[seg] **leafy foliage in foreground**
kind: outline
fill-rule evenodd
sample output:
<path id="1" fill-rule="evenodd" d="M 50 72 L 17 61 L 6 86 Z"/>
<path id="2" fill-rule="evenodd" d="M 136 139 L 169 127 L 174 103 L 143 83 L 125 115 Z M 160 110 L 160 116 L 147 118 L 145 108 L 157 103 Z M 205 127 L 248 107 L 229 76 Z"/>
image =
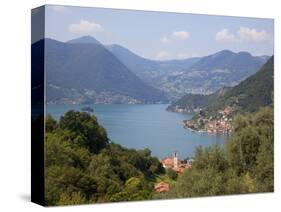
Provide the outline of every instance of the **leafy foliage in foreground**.
<path id="1" fill-rule="evenodd" d="M 82 204 L 86 203 L 143 200 L 165 198 L 175 198 L 233 194 L 239 194 L 261 192 L 272 192 L 274 188 L 273 171 L 273 133 L 274 122 L 273 109 L 269 107 L 260 110 L 256 113 L 236 117 L 234 123 L 235 130 L 226 144 L 225 148 L 214 146 L 206 148 L 198 147 L 195 152 L 193 167 L 180 175 L 169 169 L 165 171 L 157 158 L 151 156 L 151 152 L 147 149 L 141 150 L 127 149 L 117 144 L 109 143 L 105 130 L 98 123 L 95 117 L 83 112 L 68 111 L 58 122 L 50 116 L 46 116 L 46 171 L 45 175 L 46 197 L 46 205 Z M 170 182 L 171 188 L 170 192 L 158 194 L 153 191 L 153 184 L 160 181 Z"/>
<path id="2" fill-rule="evenodd" d="M 109 143 L 106 132 L 98 123 L 95 117 L 83 112 L 68 111 L 57 123 L 49 114 L 46 118 L 46 177 L 45 181 L 46 189 L 46 205 L 53 205 L 81 204 L 85 203 L 121 201 L 151 199 L 151 195 L 153 188 L 153 180 L 157 174 L 164 173 L 164 170 L 157 158 L 151 157 L 151 152 L 147 149 L 138 151 L 131 149 L 126 149 L 119 145 L 113 143 Z"/>
<path id="3" fill-rule="evenodd" d="M 179 176 L 176 182 L 169 193 L 155 195 L 154 198 L 173 198 L 192 197 L 217 195 L 238 194 L 262 192 L 272 192 L 274 189 L 273 138 L 274 117 L 272 108 L 268 107 L 260 110 L 256 113 L 243 116 L 237 116 L 234 122 L 235 131 L 227 142 L 225 148 L 221 148 L 217 146 L 210 147 L 204 149 L 200 147 L 196 148 L 194 161 L 192 169 L 186 170 L 183 174 Z"/>

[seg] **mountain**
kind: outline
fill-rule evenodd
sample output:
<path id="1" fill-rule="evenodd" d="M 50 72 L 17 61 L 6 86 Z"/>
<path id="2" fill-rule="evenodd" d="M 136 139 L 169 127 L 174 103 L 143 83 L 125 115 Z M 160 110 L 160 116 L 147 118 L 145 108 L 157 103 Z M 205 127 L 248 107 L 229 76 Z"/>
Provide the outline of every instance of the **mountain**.
<path id="1" fill-rule="evenodd" d="M 221 88 L 229 86 L 234 86 L 256 72 L 266 61 L 270 57 L 266 56 L 253 56 L 247 52 L 241 52 L 235 53 L 228 50 L 224 50 L 202 58 L 197 57 L 178 60 L 174 60 L 160 61 L 147 59 L 137 55 L 130 50 L 122 46 L 116 44 L 110 45 L 104 45 L 91 36 L 86 36 L 68 41 L 68 43 L 76 44 L 80 43 L 87 44 L 100 44 L 109 51 L 132 72 L 143 81 L 149 85 L 165 92 L 170 100 L 174 101 L 185 95 L 186 93 L 201 94 L 210 94 Z"/>
<path id="2" fill-rule="evenodd" d="M 268 60 L 269 56 L 253 56 L 247 52 L 241 52 L 235 53 L 229 50 L 225 50 L 203 57 L 197 57 L 178 60 L 174 60 L 160 61 L 143 58 L 125 47 L 116 44 L 104 46 L 115 56 L 129 69 L 133 72 L 141 79 L 152 86 L 157 88 L 165 92 L 171 100 L 176 100 L 188 93 L 207 94 L 212 93 L 221 88 L 228 86 L 234 86 L 254 73 Z M 82 39 L 83 43 L 89 43 L 98 42 L 94 37 L 85 37 L 72 40 L 71 43 L 80 43 Z"/>
<path id="3" fill-rule="evenodd" d="M 67 43 L 85 43 L 98 44 L 102 45 L 100 42 L 93 37 L 91 36 L 83 36 L 81 37 L 67 41 Z"/>
<path id="4" fill-rule="evenodd" d="M 159 70 L 159 66 L 157 62 L 155 61 L 146 59 L 137 55 L 126 48 L 123 47 L 119 45 L 113 44 L 114 45 L 109 45 L 105 47 L 113 54 L 125 65 L 131 70 L 139 77 L 144 80 L 148 82 L 152 82 L 153 79 L 158 76 L 164 74 L 163 70 Z"/>
<path id="5" fill-rule="evenodd" d="M 167 110 L 169 111 L 176 112 L 187 112 L 198 111 L 207 107 L 207 106 L 212 104 L 218 100 L 221 96 L 226 95 L 224 94 L 232 88 L 229 87 L 224 87 L 213 93 L 208 95 L 200 94 L 187 94 L 172 104 L 168 106 Z"/>
<path id="6" fill-rule="evenodd" d="M 110 52 L 102 45 L 95 43 L 87 43 L 88 37 L 83 37 L 78 40 L 65 43 L 49 39 L 38 41 L 45 42 L 46 64 L 47 103 L 81 103 L 85 102 L 106 103 L 151 103 L 167 101 L 165 94 L 161 91 L 148 85 L 141 80 Z"/>
<path id="7" fill-rule="evenodd" d="M 140 56 L 134 53 L 128 49 L 120 45 L 116 44 L 110 45 L 104 45 L 105 49 L 106 48 L 124 64 L 129 69 L 137 75 L 140 79 L 154 87 L 156 87 L 159 89 L 163 89 L 155 83 L 166 76 L 174 75 L 179 73 L 189 67 L 200 59 L 198 58 L 191 58 L 179 60 L 175 60 L 159 61 L 147 59 Z M 90 44 L 94 43 L 102 45 L 101 43 L 94 38 L 90 36 L 84 36 L 79 38 L 68 41 L 68 43 L 86 43 Z M 169 96 L 173 98 L 174 94 L 168 92 Z"/>
<path id="8" fill-rule="evenodd" d="M 262 67 L 257 73 L 249 77 L 245 80 L 240 83 L 236 86 L 232 88 L 223 95 L 216 101 L 212 104 L 207 107 L 206 110 L 212 112 L 226 107 L 227 106 L 233 107 L 236 111 L 245 112 L 253 112 L 257 111 L 261 107 L 268 106 L 273 104 L 273 93 L 274 81 L 273 77 L 274 73 L 274 57 L 271 57 Z"/>
<path id="9" fill-rule="evenodd" d="M 180 74 L 175 76 L 168 76 L 165 78 L 160 80 L 158 86 L 162 88 L 166 91 L 172 88 L 176 96 L 180 96 L 184 93 L 192 93 L 207 94 L 212 93 L 217 90 L 223 87 L 230 86 L 234 86 L 256 72 L 266 61 L 267 57 L 257 57 L 253 56 L 247 52 L 241 52 L 235 53 L 228 50 L 224 50 L 208 56 L 203 57 Z"/>
<path id="10" fill-rule="evenodd" d="M 110 51 L 121 61 L 131 70 L 138 76 L 142 79 L 149 83 L 153 84 L 155 87 L 155 82 L 164 77 L 168 75 L 173 75 L 177 72 L 181 71 L 189 67 L 193 64 L 199 60 L 199 58 L 191 58 L 179 60 L 174 60 L 160 61 L 147 59 L 137 55 L 128 49 L 123 47 L 119 45 L 114 44 L 107 46 L 108 50 Z"/>
<path id="11" fill-rule="evenodd" d="M 231 88 L 223 88 L 212 94 L 208 95 L 188 94 L 186 95 L 170 106 L 169 105 L 168 110 L 175 111 L 186 111 L 190 110 L 199 109 L 203 110 L 207 114 L 214 116 L 221 110 L 227 107 L 231 107 L 234 112 L 255 112 L 261 107 L 272 105 L 273 91 L 273 85 L 274 59 L 272 56 L 255 74 L 249 77 L 235 86 Z"/>

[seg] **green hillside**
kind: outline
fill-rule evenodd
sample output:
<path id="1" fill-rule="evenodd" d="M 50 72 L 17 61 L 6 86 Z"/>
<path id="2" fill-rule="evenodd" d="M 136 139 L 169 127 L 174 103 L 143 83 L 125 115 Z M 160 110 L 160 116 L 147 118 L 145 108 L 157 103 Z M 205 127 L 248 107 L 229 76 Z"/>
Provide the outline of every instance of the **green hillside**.
<path id="1" fill-rule="evenodd" d="M 228 106 L 232 107 L 236 112 L 252 112 L 256 111 L 261 107 L 265 106 L 272 105 L 273 85 L 274 58 L 272 56 L 257 73 L 249 77 L 237 85 L 231 88 L 223 88 L 212 94 L 208 95 L 188 94 L 170 106 L 169 105 L 168 110 L 175 111 L 179 110 L 186 111 L 197 109 L 201 109 L 211 114 L 217 113 L 218 111 L 223 109 Z"/>
<path id="2" fill-rule="evenodd" d="M 230 88 L 228 87 L 224 87 L 213 93 L 209 95 L 197 94 L 187 94 L 177 101 L 169 106 L 168 106 L 167 110 L 169 111 L 178 112 L 185 112 L 199 110 L 208 106 L 216 101 L 227 92 Z"/>
<path id="3" fill-rule="evenodd" d="M 236 86 L 229 90 L 223 95 L 219 97 L 219 99 L 213 102 L 208 106 L 206 107 L 206 111 L 213 112 L 217 111 L 224 108 L 227 106 L 235 107 L 233 108 L 238 112 L 253 112 L 257 111 L 261 107 L 268 106 L 272 105 L 273 101 L 273 85 L 274 59 L 272 56 L 263 67 L 255 74 L 246 79 Z"/>

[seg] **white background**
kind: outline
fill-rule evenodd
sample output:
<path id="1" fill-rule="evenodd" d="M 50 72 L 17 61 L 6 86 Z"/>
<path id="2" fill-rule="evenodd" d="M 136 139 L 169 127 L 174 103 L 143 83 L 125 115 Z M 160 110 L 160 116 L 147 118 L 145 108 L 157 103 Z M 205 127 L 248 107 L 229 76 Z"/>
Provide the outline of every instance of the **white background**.
<path id="1" fill-rule="evenodd" d="M 242 195 L 238 196 L 214 197 L 177 200 L 106 204 L 69 207 L 54 207 L 47 209 L 53 211 L 75 211 L 79 210 L 88 211 L 172 211 L 236 211 L 281 211 L 280 160 L 280 139 L 281 133 L 280 92 L 281 88 L 280 61 L 280 46 L 281 30 L 280 7 L 277 0 L 162 0 L 57 0 L 18 0 L 2 0 L 0 8 L 0 85 L 0 205 L 0 211 L 37 211 L 46 209 L 30 202 L 30 86 L 30 12 L 31 8 L 45 4 L 59 4 L 102 7 L 164 11 L 240 16 L 245 16 L 275 18 L 275 117 L 275 194 Z"/>

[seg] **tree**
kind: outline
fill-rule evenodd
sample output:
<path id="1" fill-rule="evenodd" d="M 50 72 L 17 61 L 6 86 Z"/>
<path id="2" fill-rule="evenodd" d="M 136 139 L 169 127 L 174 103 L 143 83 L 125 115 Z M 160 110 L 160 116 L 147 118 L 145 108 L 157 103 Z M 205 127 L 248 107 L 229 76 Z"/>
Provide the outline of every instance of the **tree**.
<path id="1" fill-rule="evenodd" d="M 175 185 L 172 189 L 170 197 L 174 198 L 176 197 L 180 198 L 185 197 L 208 196 L 213 195 L 220 195 L 224 194 L 225 182 L 224 178 L 222 173 L 219 173 L 212 169 L 207 169 L 199 170 L 195 169 L 191 169 L 186 171 L 181 175 L 179 176 L 177 181 Z"/>
<path id="2" fill-rule="evenodd" d="M 107 134 L 104 128 L 98 124 L 97 120 L 95 116 L 90 116 L 88 113 L 84 112 L 72 111 L 68 111 L 65 115 L 60 118 L 60 120 L 59 125 L 61 129 L 66 130 L 71 132 L 70 140 L 80 146 L 87 148 L 90 152 L 94 153 L 98 153 L 101 149 L 105 148 L 108 144 L 108 140 Z"/>
<path id="3" fill-rule="evenodd" d="M 53 117 L 49 114 L 47 114 L 45 120 L 45 128 L 46 132 L 50 132 L 54 131 L 57 127 L 57 123 L 55 119 L 53 119 Z"/>
<path id="4" fill-rule="evenodd" d="M 221 172 L 225 171 L 228 167 L 228 162 L 225 155 L 224 150 L 219 147 L 220 146 L 215 145 L 211 147 L 207 147 L 204 149 L 200 146 L 196 148 L 195 152 L 195 156 L 193 166 L 194 168 L 199 170 L 206 169 L 206 168 L 213 169 L 219 172 Z"/>
<path id="5" fill-rule="evenodd" d="M 62 193 L 58 202 L 58 205 L 70 205 L 81 204 L 85 204 L 89 202 L 83 197 L 84 196 L 80 193 L 82 192 L 75 192 L 71 193 Z"/>
<path id="6" fill-rule="evenodd" d="M 45 180 L 46 192 L 46 205 L 53 205 L 78 204 L 97 202 L 122 201 L 150 199 L 153 188 L 153 181 L 157 174 L 164 173 L 162 165 L 157 158 L 151 156 L 151 151 L 148 149 L 141 150 L 127 149 L 118 144 L 108 143 L 108 139 L 104 130 L 97 122 L 95 117 L 82 112 L 69 111 L 57 122 L 50 116 L 48 116 L 48 129 L 46 132 L 46 176 Z"/>
<path id="7" fill-rule="evenodd" d="M 266 139 L 268 140 L 264 140 L 264 141 L 260 147 L 259 152 L 257 156 L 257 164 L 255 168 L 254 176 L 257 181 L 258 185 L 258 190 L 262 192 L 273 192 L 274 188 L 274 162 L 273 157 L 274 153 L 273 148 L 273 144 L 272 140 Z"/>
<path id="8" fill-rule="evenodd" d="M 256 163 L 256 159 L 259 149 L 261 143 L 263 139 L 262 138 L 258 133 L 257 129 L 253 126 L 248 126 L 238 131 L 240 132 L 236 132 L 227 144 L 229 161 L 231 165 L 232 166 L 236 169 L 238 173 L 247 172 L 252 170 Z"/>
<path id="9" fill-rule="evenodd" d="M 273 110 L 270 108 L 264 108 L 253 114 L 249 114 L 244 117 L 240 116 L 234 121 L 235 130 L 228 142 L 226 144 L 228 160 L 230 164 L 237 172 L 239 174 L 248 172 L 253 175 L 257 170 L 256 166 L 258 157 L 263 157 L 257 155 L 262 154 L 270 154 L 273 158 Z M 262 164 L 262 159 L 259 159 L 259 163 Z M 267 153 L 262 153 L 260 152 L 266 151 L 267 148 Z M 267 159 L 270 165 L 270 160 L 274 159 Z M 265 145 L 268 147 L 261 147 Z M 263 167 L 258 167 L 261 169 Z"/>
<path id="10" fill-rule="evenodd" d="M 178 176 L 177 172 L 170 168 L 169 167 L 166 171 L 167 176 L 171 179 L 174 180 L 176 180 Z"/>

